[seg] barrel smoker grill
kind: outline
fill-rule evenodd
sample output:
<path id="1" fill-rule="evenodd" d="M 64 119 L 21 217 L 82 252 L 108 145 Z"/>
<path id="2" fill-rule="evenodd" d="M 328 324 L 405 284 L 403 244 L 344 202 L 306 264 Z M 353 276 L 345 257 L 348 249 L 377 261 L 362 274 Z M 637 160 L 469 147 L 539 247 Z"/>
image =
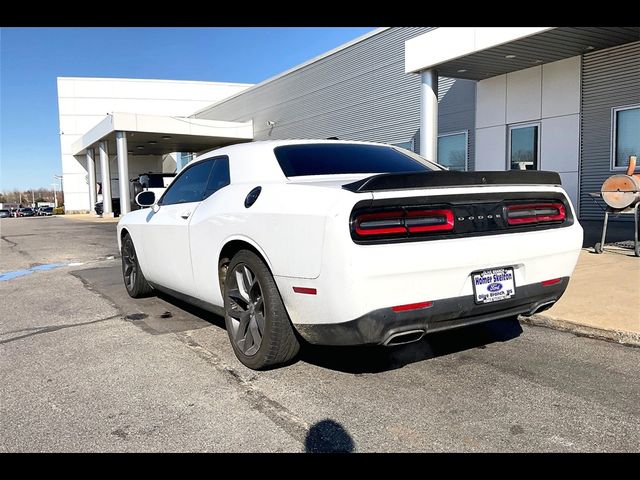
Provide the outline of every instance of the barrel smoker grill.
<path id="1" fill-rule="evenodd" d="M 606 179 L 601 188 L 599 195 L 607 206 L 605 212 L 601 241 L 595 244 L 594 249 L 596 253 L 602 253 L 604 248 L 609 215 L 634 214 L 634 252 L 636 257 L 640 257 L 640 245 L 638 240 L 640 219 L 640 174 L 634 174 L 637 158 L 636 156 L 629 156 L 629 165 L 626 174 L 617 174 Z"/>

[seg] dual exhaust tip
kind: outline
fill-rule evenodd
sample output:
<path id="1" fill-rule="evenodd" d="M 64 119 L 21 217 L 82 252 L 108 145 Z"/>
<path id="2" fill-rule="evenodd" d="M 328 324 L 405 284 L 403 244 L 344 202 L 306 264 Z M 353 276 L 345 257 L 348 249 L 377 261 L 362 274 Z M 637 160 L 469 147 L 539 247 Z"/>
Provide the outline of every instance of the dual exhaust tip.
<path id="1" fill-rule="evenodd" d="M 411 343 L 421 340 L 426 333 L 427 330 L 421 329 L 400 332 L 390 335 L 383 343 L 384 346 L 393 346 Z"/>

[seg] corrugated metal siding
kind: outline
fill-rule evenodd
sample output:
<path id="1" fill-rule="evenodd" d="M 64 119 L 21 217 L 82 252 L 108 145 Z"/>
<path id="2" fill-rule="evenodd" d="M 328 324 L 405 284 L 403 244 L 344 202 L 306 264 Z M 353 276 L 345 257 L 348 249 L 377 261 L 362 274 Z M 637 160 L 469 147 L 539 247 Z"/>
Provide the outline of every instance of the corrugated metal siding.
<path id="1" fill-rule="evenodd" d="M 584 55 L 582 63 L 581 134 L 581 145 L 580 216 L 584 219 L 601 219 L 603 215 L 602 211 L 587 194 L 599 191 L 605 179 L 615 173 L 610 169 L 611 159 L 611 120 L 612 108 L 632 104 L 640 104 L 640 42 L 635 42 L 626 45 Z"/>
<path id="2" fill-rule="evenodd" d="M 389 29 L 313 63 L 214 106 L 197 114 L 197 118 L 237 121 L 254 120 L 254 139 L 323 138 L 336 136 L 342 139 L 399 143 L 414 139 L 418 144 L 420 99 L 420 76 L 404 72 L 404 42 L 433 28 L 427 27 L 421 28 L 403 27 Z M 471 169 L 474 163 L 475 103 L 475 82 L 441 78 L 439 85 L 440 102 L 439 131 L 444 132 L 469 130 L 469 164 Z M 268 121 L 276 122 L 271 128 Z"/>

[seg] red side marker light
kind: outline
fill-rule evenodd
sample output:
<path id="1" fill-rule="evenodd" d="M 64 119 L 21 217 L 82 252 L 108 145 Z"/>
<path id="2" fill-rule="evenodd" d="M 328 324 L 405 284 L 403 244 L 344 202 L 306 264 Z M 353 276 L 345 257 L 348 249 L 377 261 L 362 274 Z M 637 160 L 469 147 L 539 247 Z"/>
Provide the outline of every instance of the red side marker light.
<path id="1" fill-rule="evenodd" d="M 409 304 L 397 306 L 392 307 L 392 311 L 397 312 L 427 308 L 431 307 L 434 303 L 431 301 L 427 301 L 425 302 L 415 303 L 413 304 Z"/>
<path id="2" fill-rule="evenodd" d="M 554 285 L 560 283 L 562 279 L 560 278 L 556 278 L 554 279 L 546 280 L 541 282 L 543 286 L 549 286 Z"/>
<path id="3" fill-rule="evenodd" d="M 315 288 L 301 287 L 293 287 L 293 291 L 296 293 L 305 294 L 315 295 L 317 294 L 317 290 Z"/>

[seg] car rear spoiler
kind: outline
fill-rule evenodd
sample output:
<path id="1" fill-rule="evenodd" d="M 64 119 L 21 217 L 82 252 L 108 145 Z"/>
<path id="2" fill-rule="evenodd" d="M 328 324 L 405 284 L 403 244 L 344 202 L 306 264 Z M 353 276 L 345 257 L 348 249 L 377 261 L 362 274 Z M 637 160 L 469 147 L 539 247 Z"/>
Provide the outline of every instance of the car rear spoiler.
<path id="1" fill-rule="evenodd" d="M 470 186 L 493 185 L 561 185 L 561 179 L 558 172 L 525 170 L 497 171 L 476 171 L 466 172 L 442 170 L 413 173 L 399 173 L 377 174 L 352 183 L 344 184 L 342 188 L 356 193 L 386 190 L 398 190 L 424 188 Z"/>

